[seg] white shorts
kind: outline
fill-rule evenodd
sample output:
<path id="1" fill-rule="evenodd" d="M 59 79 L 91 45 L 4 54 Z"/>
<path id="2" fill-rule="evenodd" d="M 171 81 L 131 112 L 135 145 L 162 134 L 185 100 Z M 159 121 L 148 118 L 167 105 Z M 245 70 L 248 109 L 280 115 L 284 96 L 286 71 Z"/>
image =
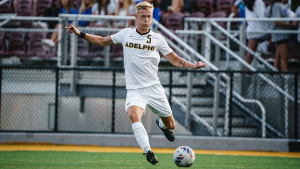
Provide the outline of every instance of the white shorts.
<path id="1" fill-rule="evenodd" d="M 151 109 L 154 114 L 156 114 L 161 117 L 168 117 L 173 114 L 172 113 L 171 108 L 168 102 L 168 100 L 166 96 L 165 91 L 161 84 L 156 84 L 145 88 L 135 89 L 128 89 L 127 92 L 127 96 L 125 106 L 125 108 L 126 112 L 128 108 L 133 105 L 141 107 L 144 111 L 144 113 L 146 109 L 146 105 Z"/>

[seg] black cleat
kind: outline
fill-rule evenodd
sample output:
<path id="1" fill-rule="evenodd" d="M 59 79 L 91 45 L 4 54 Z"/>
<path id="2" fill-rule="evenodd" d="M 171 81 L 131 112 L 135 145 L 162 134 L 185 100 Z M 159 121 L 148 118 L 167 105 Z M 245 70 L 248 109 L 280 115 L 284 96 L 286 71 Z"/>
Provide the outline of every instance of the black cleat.
<path id="1" fill-rule="evenodd" d="M 173 142 L 175 139 L 175 135 L 173 130 L 169 129 L 165 128 L 167 129 L 162 129 L 159 125 L 159 118 L 160 120 L 159 116 L 156 120 L 156 123 L 160 129 L 164 132 L 166 138 L 171 142 Z"/>
<path id="2" fill-rule="evenodd" d="M 154 153 L 150 150 L 149 150 L 145 153 L 143 154 L 147 156 L 146 157 L 147 161 L 154 165 L 159 162 L 157 158 Z"/>

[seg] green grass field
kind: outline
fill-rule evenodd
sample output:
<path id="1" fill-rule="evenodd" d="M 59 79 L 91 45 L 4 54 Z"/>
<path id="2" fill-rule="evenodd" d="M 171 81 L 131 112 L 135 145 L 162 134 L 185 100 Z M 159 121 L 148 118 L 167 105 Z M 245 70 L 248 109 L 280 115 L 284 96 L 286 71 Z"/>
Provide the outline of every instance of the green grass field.
<path id="1" fill-rule="evenodd" d="M 173 163 L 172 154 L 156 154 L 159 160 L 158 164 L 154 166 L 147 162 L 145 156 L 139 153 L 105 153 L 83 152 L 70 152 L 48 151 L 0 151 L 0 168 L 13 168 L 32 169 L 51 168 L 55 169 L 72 168 L 84 168 L 88 169 L 99 168 L 161 168 L 167 169 L 172 168 L 179 168 Z M 260 168 L 268 168 L 272 169 L 276 168 L 295 169 L 300 169 L 300 158 L 276 157 L 267 157 L 245 156 L 208 155 L 204 155 L 196 154 L 196 158 L 195 162 L 191 168 Z"/>

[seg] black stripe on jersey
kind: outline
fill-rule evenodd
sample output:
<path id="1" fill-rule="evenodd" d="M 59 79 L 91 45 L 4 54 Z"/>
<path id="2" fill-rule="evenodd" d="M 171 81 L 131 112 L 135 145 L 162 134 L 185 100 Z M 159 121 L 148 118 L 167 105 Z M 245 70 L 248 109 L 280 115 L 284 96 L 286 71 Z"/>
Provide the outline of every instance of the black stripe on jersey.
<path id="1" fill-rule="evenodd" d="M 136 32 L 141 35 L 145 35 L 149 33 L 150 32 L 150 28 L 149 31 L 145 33 L 140 33 L 136 28 Z"/>

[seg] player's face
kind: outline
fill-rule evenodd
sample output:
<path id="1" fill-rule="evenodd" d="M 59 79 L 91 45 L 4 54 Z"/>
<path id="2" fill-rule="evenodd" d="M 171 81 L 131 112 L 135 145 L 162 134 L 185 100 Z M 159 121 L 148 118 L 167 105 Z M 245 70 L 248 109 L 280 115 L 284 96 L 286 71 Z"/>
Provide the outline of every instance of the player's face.
<path id="1" fill-rule="evenodd" d="M 152 20 L 153 14 L 153 10 L 149 9 L 145 10 L 141 9 L 141 11 L 140 9 L 136 15 L 135 15 L 137 22 L 137 26 L 141 29 L 145 30 L 146 29 L 147 31 L 150 26 Z"/>

